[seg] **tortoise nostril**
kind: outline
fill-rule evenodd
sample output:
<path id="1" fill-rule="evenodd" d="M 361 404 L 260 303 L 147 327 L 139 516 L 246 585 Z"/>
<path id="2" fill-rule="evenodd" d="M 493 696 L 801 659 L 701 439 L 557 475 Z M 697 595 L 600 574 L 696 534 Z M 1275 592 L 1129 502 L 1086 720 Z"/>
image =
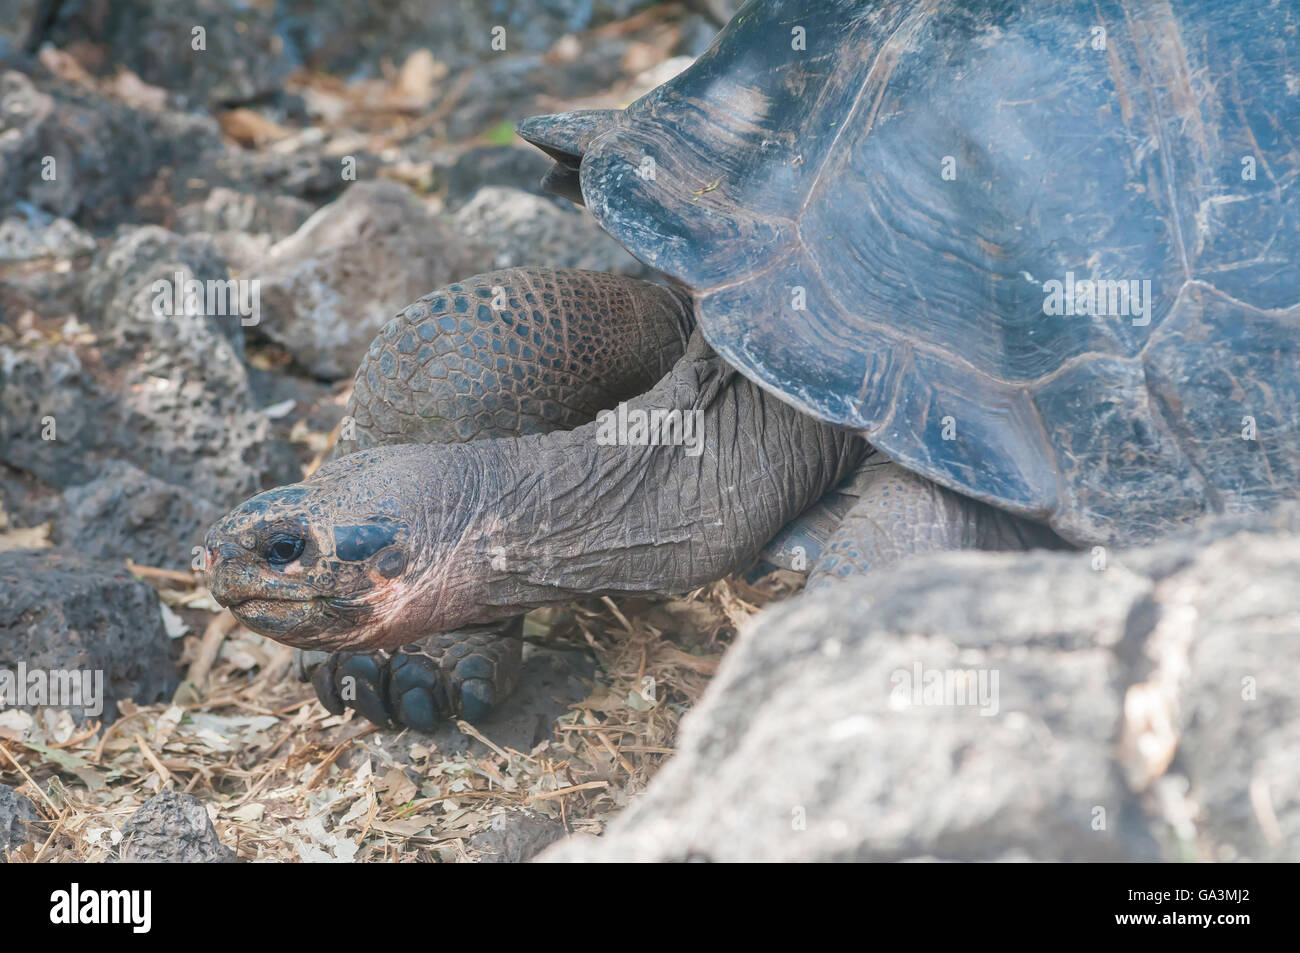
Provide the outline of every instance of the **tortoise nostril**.
<path id="1" fill-rule="evenodd" d="M 212 573 L 224 562 L 234 559 L 239 553 L 239 548 L 231 543 L 224 543 L 217 545 L 208 544 L 205 548 L 206 567 L 207 573 Z"/>

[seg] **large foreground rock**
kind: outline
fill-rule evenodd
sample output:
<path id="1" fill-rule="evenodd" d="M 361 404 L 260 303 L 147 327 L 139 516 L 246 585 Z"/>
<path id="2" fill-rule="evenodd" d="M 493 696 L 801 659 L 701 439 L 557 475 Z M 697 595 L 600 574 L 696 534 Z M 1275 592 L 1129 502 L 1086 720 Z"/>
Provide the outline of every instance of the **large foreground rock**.
<path id="1" fill-rule="evenodd" d="M 1104 570 L 1094 554 L 956 554 L 919 558 L 892 572 L 831 585 L 760 615 L 738 641 L 700 705 L 683 723 L 679 753 L 601 840 L 569 840 L 542 855 L 548 860 L 1085 860 L 1300 859 L 1300 621 L 1300 511 L 1292 510 L 1240 527 L 1228 522 L 1158 547 L 1111 555 Z M 975 694 L 934 693 L 933 677 L 953 682 L 961 673 L 973 673 Z"/>
<path id="2" fill-rule="evenodd" d="M 67 708 L 77 721 L 96 719 L 111 722 L 118 714 L 118 699 L 130 698 L 139 705 L 157 702 L 174 690 L 177 681 L 155 591 L 120 568 L 107 566 L 70 551 L 44 550 L 0 551 L 0 686 L 11 687 L 26 672 L 29 704 L 14 707 L 39 707 L 33 701 L 51 707 Z M 78 676 L 76 684 L 89 691 L 71 705 L 66 698 L 40 700 L 31 694 L 32 674 L 49 679 L 55 673 L 79 674 L 93 673 L 89 686 Z M 102 680 L 96 687 L 95 672 Z"/>

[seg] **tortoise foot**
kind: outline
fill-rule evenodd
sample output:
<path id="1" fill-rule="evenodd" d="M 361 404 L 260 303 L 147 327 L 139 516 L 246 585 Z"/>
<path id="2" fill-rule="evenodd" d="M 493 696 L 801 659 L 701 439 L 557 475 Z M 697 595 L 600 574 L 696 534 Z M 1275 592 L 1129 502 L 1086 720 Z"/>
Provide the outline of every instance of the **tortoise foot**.
<path id="1" fill-rule="evenodd" d="M 522 616 L 505 622 L 431 636 L 396 650 L 325 653 L 300 653 L 297 658 L 299 677 L 311 681 L 323 706 L 337 715 L 352 707 L 377 725 L 431 732 L 446 718 L 461 717 L 471 722 L 481 720 L 512 692 L 518 680 L 522 654 Z"/>

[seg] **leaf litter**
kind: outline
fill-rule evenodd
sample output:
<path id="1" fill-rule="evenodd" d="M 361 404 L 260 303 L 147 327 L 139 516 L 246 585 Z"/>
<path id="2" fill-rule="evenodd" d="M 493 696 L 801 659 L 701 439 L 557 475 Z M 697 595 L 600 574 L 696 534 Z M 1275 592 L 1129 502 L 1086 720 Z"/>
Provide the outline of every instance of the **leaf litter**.
<path id="1" fill-rule="evenodd" d="M 643 788 L 673 752 L 679 719 L 701 696 L 739 624 L 758 608 L 795 590 L 798 577 L 778 571 L 751 585 L 732 577 L 681 598 L 601 600 L 531 613 L 524 628 L 529 641 L 586 648 L 597 664 L 588 694 L 556 719 L 550 736 L 525 752 L 501 745 L 472 725 L 459 721 L 459 730 L 480 744 L 447 753 L 419 734 L 378 729 L 353 711 L 333 716 L 293 674 L 290 650 L 245 629 L 222 611 L 216 614 L 198 576 L 186 586 L 178 574 L 131 567 L 162 592 L 188 630 L 174 637 L 181 643 L 183 680 L 171 702 L 143 706 L 119 700 L 120 716 L 112 725 L 76 724 L 65 710 L 0 711 L 0 779 L 30 799 L 44 818 L 31 843 L 9 853 L 10 862 L 100 862 L 116 857 L 122 825 L 147 799 L 166 789 L 189 793 L 205 805 L 221 840 L 244 862 L 474 861 L 482 854 L 470 841 L 522 810 L 555 819 L 570 833 L 595 834 Z"/>

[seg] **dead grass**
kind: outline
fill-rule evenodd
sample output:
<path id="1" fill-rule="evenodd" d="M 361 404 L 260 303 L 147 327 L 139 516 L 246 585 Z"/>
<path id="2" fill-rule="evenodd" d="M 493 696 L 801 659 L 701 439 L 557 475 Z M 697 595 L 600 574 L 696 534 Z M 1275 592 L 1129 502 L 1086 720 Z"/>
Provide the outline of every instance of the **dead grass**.
<path id="1" fill-rule="evenodd" d="M 75 725 L 66 711 L 0 712 L 0 779 L 30 798 L 43 816 L 42 840 L 10 853 L 12 862 L 102 861 L 116 854 L 122 824 L 151 796 L 167 788 L 190 793 L 206 805 L 220 838 L 244 861 L 470 861 L 477 855 L 469 840 L 507 812 L 525 809 L 559 819 L 570 832 L 601 833 L 607 820 L 643 788 L 673 751 L 678 721 L 702 694 L 739 622 L 769 600 L 788 595 L 794 584 L 788 574 L 772 573 L 755 588 L 733 578 L 679 599 L 610 601 L 534 613 L 527 621 L 526 638 L 588 646 L 599 666 L 590 695 L 556 720 L 552 737 L 525 752 L 502 746 L 463 721 L 458 729 L 482 742 L 484 754 L 443 752 L 414 734 L 379 731 L 358 714 L 330 715 L 291 671 L 289 650 L 244 629 L 213 605 L 200 585 L 135 567 L 194 629 L 183 637 L 186 678 L 170 703 L 146 706 L 122 704 L 122 716 L 111 726 Z"/>

